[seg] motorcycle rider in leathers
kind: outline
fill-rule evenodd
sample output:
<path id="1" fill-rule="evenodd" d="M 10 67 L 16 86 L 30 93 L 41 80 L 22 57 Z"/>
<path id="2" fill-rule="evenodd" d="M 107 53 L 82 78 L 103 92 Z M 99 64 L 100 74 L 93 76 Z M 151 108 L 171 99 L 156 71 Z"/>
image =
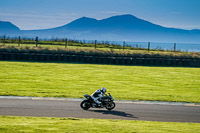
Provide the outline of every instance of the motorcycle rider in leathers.
<path id="1" fill-rule="evenodd" d="M 106 93 L 107 89 L 105 87 L 101 87 L 103 88 L 97 90 L 92 94 L 91 98 L 96 102 L 98 106 L 102 107 L 102 105 L 101 101 L 98 100 L 102 97 L 104 97 L 102 96 Z"/>

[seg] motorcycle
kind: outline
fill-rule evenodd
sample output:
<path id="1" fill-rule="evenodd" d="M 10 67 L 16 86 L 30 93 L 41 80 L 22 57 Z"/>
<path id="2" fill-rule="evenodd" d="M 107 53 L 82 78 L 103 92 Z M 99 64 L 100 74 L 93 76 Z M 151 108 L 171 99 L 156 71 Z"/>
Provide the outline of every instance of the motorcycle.
<path id="1" fill-rule="evenodd" d="M 110 95 L 104 94 L 104 96 L 98 101 L 101 101 L 102 105 L 103 106 L 98 106 L 98 104 L 92 99 L 90 95 L 86 94 L 84 96 L 86 99 L 81 102 L 80 107 L 85 110 L 88 110 L 90 108 L 104 108 L 104 107 L 108 110 L 110 111 L 111 110 L 115 108 L 114 98 L 112 97 L 110 93 L 107 93 Z"/>

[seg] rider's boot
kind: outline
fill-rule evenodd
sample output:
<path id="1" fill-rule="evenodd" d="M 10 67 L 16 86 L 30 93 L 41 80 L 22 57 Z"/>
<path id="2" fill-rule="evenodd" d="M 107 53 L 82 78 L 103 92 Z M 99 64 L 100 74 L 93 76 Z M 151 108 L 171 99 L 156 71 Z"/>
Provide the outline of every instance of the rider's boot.
<path id="1" fill-rule="evenodd" d="M 102 102 L 101 102 L 96 99 L 94 100 L 96 103 L 97 107 L 103 107 Z"/>

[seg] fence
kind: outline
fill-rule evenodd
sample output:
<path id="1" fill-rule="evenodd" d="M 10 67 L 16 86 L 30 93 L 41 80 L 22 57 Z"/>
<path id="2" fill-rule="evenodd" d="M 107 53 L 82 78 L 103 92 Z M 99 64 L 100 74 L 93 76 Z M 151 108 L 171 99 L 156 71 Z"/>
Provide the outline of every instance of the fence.
<path id="1" fill-rule="evenodd" d="M 11 44 L 19 46 L 34 46 L 39 47 L 37 46 L 44 47 L 64 48 L 73 47 L 90 47 L 95 49 L 100 48 L 118 49 L 123 50 L 129 49 L 130 50 L 143 50 L 152 51 L 150 50 L 156 51 L 154 50 L 163 51 L 172 51 L 177 52 L 175 51 L 195 52 L 200 52 L 200 44 L 193 44 L 173 43 L 165 43 L 145 42 L 135 42 L 115 41 L 107 41 L 87 40 L 79 40 L 63 38 L 63 39 L 54 38 L 50 39 L 41 39 L 38 37 L 33 38 L 19 37 L 21 36 L 15 37 L 7 37 L 4 35 L 2 36 L 0 36 L 0 43 L 4 45 Z"/>

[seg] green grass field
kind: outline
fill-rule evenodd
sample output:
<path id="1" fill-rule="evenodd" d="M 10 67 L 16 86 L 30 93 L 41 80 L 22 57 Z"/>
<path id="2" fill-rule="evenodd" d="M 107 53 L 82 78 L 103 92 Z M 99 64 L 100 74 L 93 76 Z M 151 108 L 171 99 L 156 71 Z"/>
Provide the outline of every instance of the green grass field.
<path id="1" fill-rule="evenodd" d="M 50 132 L 54 133 L 56 132 L 63 133 L 70 132 L 79 133 L 98 132 L 106 133 L 110 132 L 115 133 L 147 133 L 145 132 L 152 133 L 157 133 L 155 132 L 164 133 L 168 133 L 166 132 L 175 133 L 179 132 L 182 133 L 200 133 L 200 124 L 198 123 L 187 123 L 165 122 L 159 122 L 141 121 L 119 120 L 97 119 L 89 119 L 67 118 L 57 118 L 49 117 L 51 118 L 39 117 L 24 117 L 4 116 L 0 116 L 0 131 L 1 133 L 8 132 L 36 132 L 40 133 L 45 132 Z"/>
<path id="2" fill-rule="evenodd" d="M 107 88 L 109 92 L 113 95 L 115 99 L 128 100 L 151 100 L 166 101 L 189 102 L 200 102 L 200 68 L 167 67 L 154 67 L 132 66 L 101 65 L 83 64 L 55 63 L 48 63 L 26 62 L 16 62 L 0 61 L 0 95 L 34 96 L 43 97 L 71 97 L 78 98 L 83 97 L 84 94 L 89 94 L 93 93 L 97 89 L 103 87 L 103 86 Z"/>

